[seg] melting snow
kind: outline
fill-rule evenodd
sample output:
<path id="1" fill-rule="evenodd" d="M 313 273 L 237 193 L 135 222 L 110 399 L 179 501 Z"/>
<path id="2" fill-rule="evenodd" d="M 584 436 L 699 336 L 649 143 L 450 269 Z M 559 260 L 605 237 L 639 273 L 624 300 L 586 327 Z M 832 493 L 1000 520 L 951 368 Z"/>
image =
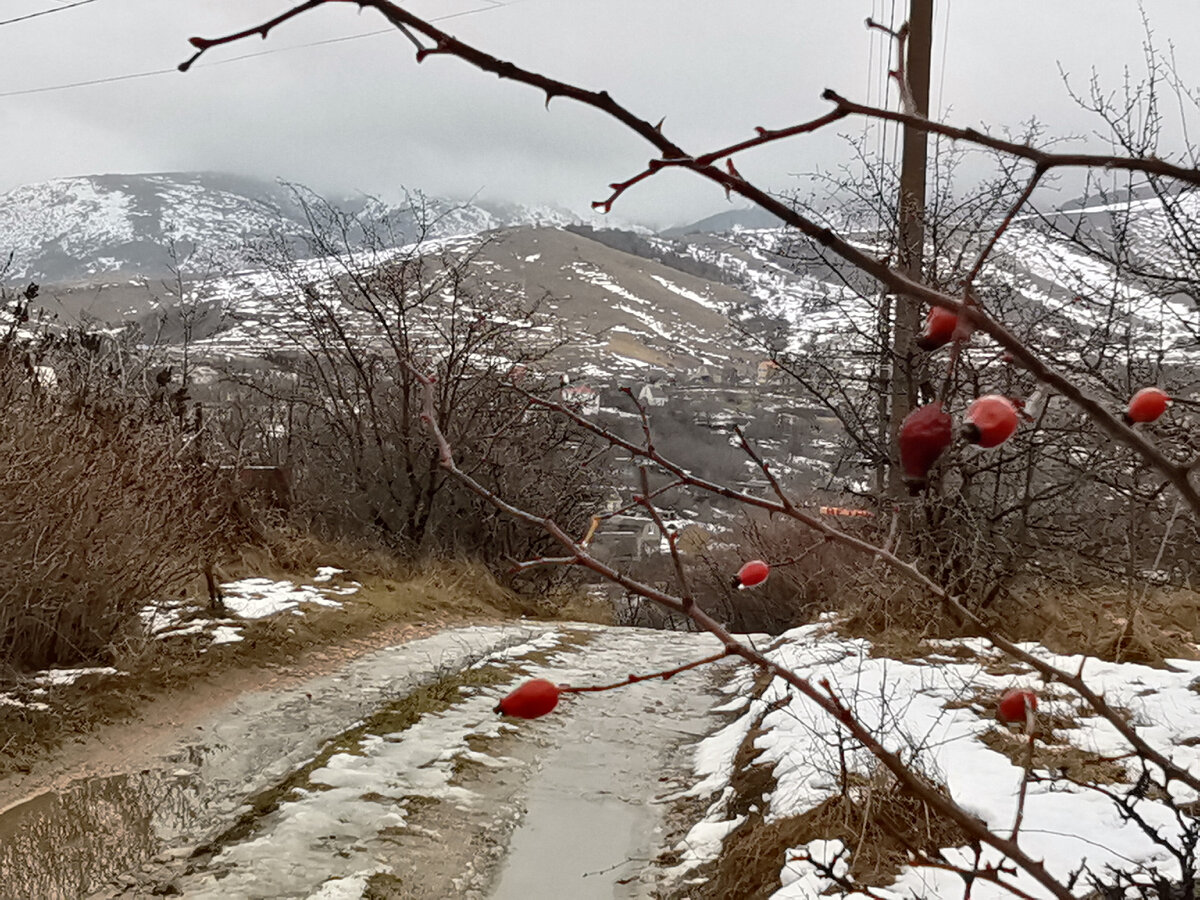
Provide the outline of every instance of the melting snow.
<path id="1" fill-rule="evenodd" d="M 227 609 L 244 619 L 254 619 L 276 614 L 296 607 L 304 603 L 311 603 L 322 606 L 341 606 L 339 602 L 329 597 L 326 592 L 311 585 L 299 585 L 289 580 L 275 581 L 261 576 L 223 584 L 224 601 Z"/>
<path id="2" fill-rule="evenodd" d="M 828 678 L 836 691 L 889 748 L 909 756 L 917 748 L 926 771 L 947 785 L 955 800 L 978 815 L 997 834 L 1012 828 L 1023 770 L 979 740 L 985 732 L 1001 726 L 974 698 L 977 690 L 999 692 L 1016 685 L 1032 687 L 1041 695 L 1040 713 L 1074 718 L 1079 727 L 1056 730 L 1055 737 L 1100 757 L 1118 756 L 1129 749 L 1109 722 L 1089 714 L 1065 687 L 1042 684 L 1030 671 L 993 676 L 984 667 L 1000 654 L 983 640 L 945 642 L 946 646 L 967 647 L 979 655 L 965 660 L 947 656 L 911 662 L 869 657 L 870 642 L 837 637 L 821 625 L 795 629 L 768 656 L 813 681 Z M 768 822 L 803 813 L 839 791 L 836 729 L 825 714 L 776 679 L 739 717 L 698 746 L 694 765 L 700 781 L 689 793 L 717 797 L 694 837 L 702 844 L 725 825 L 725 799 L 731 792 L 732 758 L 752 725 L 762 716 L 759 762 L 773 766 L 777 787 L 769 801 Z M 1154 866 L 1171 877 L 1179 877 L 1176 861 L 1134 824 L 1121 819 L 1111 800 L 1063 781 L 1030 783 L 1021 832 L 1055 877 L 1065 880 L 1086 861 L 1090 871 L 1102 874 L 1106 867 Z M 1176 764 L 1195 770 L 1200 767 L 1200 748 L 1191 745 L 1200 731 L 1200 707 L 1191 683 L 1200 676 L 1200 661 L 1170 660 L 1172 670 L 1053 654 L 1033 643 L 1024 648 L 1067 671 L 1082 669 L 1090 685 L 1115 705 L 1130 710 L 1139 733 L 1155 747 L 1169 748 Z M 946 873 L 925 868 L 905 870 L 894 886 L 878 892 L 881 897 L 952 896 L 962 892 L 961 880 Z M 791 861 L 783 872 L 784 887 L 775 897 L 848 896 L 804 862 Z M 1137 812 L 1165 836 L 1177 838 L 1180 824 L 1164 805 L 1147 798 L 1136 802 Z M 816 842 L 789 852 L 789 858 L 809 854 L 831 860 L 840 848 L 835 842 Z M 876 764 L 860 749 L 848 755 L 851 767 L 866 773 Z M 1006 891 L 977 881 L 972 897 L 1009 897 Z M 951 862 L 972 866 L 973 854 L 966 848 L 944 850 Z M 1013 884 L 1037 898 L 1046 895 L 1030 878 L 1017 878 Z M 736 696 L 749 686 L 744 671 L 726 689 Z M 1197 799 L 1191 790 L 1172 785 L 1178 802 Z M 999 855 L 985 852 L 984 862 L 1000 863 Z"/>

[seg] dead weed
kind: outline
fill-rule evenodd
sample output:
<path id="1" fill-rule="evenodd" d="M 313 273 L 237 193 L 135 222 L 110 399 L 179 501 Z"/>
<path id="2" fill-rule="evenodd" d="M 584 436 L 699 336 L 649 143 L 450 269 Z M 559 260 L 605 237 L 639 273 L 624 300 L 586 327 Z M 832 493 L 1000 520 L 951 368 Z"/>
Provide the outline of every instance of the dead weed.
<path id="1" fill-rule="evenodd" d="M 726 837 L 719 860 L 702 867 L 703 884 L 689 884 L 686 891 L 689 900 L 725 900 L 732 897 L 765 900 L 781 887 L 780 875 L 788 861 L 789 850 L 817 839 L 840 840 L 850 851 L 848 878 L 857 884 L 870 887 L 890 885 L 908 863 L 910 848 L 936 856 L 942 848 L 966 845 L 968 839 L 958 826 L 934 813 L 925 802 L 913 796 L 880 766 L 868 775 L 850 774 L 842 793 L 832 796 L 803 814 L 768 821 L 769 802 L 777 786 L 772 767 L 756 762 L 762 751 L 754 746 L 762 732 L 758 724 L 750 729 L 734 757 L 731 782 L 732 794 L 725 809 L 729 817 L 745 816 L 744 822 Z M 754 693 L 764 690 L 769 678 L 760 676 Z"/>
<path id="2" fill-rule="evenodd" d="M 1038 771 L 1048 771 L 1053 774 L 1076 782 L 1099 785 L 1125 783 L 1129 780 L 1127 770 L 1120 761 L 1096 756 L 1061 739 L 1049 728 L 1039 732 L 1034 742 L 1031 769 Z M 1024 768 L 1029 757 L 1029 740 L 1025 734 L 998 727 L 981 734 L 979 739 L 991 749 L 1008 757 L 1016 766 Z"/>
<path id="3" fill-rule="evenodd" d="M 0 693 L 12 691 L 18 700 L 46 702 L 50 709 L 0 704 L 0 777 L 10 771 L 28 771 L 32 762 L 68 740 L 79 738 L 103 724 L 131 719 L 148 700 L 166 691 L 189 688 L 201 681 L 223 678 L 231 671 L 279 668 L 326 654 L 326 649 L 367 643 L 384 628 L 402 627 L 399 639 L 446 627 L 483 622 L 498 622 L 522 616 L 556 619 L 565 611 L 573 621 L 589 618 L 585 608 L 564 598 L 525 597 L 501 585 L 483 565 L 461 560 L 431 560 L 412 566 L 382 552 L 296 539 L 285 556 L 279 549 L 246 548 L 219 572 L 225 580 L 251 575 L 304 582 L 322 565 L 346 570 L 330 584 L 361 583 L 356 593 L 339 597 L 342 608 L 308 606 L 303 616 L 282 615 L 244 622 L 241 642 L 212 645 L 206 635 L 127 639 L 111 648 L 111 662 L 124 674 L 54 689 L 49 696 L 30 696 L 30 685 L 0 685 Z M 604 619 L 600 611 L 592 610 L 591 621 Z M 283 562 L 302 564 L 296 570 L 283 567 Z M 197 600 L 197 614 L 203 615 L 202 602 Z"/>

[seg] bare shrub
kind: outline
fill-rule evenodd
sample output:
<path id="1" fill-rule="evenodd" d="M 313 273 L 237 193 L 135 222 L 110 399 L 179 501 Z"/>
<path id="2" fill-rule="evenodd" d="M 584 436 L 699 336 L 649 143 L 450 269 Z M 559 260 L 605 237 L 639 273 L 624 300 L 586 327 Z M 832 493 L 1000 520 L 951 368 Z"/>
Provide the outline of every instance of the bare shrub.
<path id="1" fill-rule="evenodd" d="M 577 528 L 587 523 L 587 507 L 598 495 L 597 442 L 557 416 L 534 407 L 512 383 L 548 396 L 558 390 L 548 357 L 562 342 L 538 300 L 491 292 L 473 283 L 472 262 L 477 249 L 419 243 L 431 225 L 416 204 L 417 243 L 399 252 L 387 223 L 344 212 L 309 192 L 295 188 L 296 201 L 308 216 L 312 248 L 322 260 L 299 262 L 290 243 L 282 238 L 261 253 L 274 278 L 273 303 L 285 313 L 273 330 L 267 366 L 229 373 L 244 389 L 222 421 L 227 443 L 243 456 L 276 460 L 292 467 L 297 514 L 334 537 L 371 538 L 408 556 L 466 553 L 495 563 L 535 555 L 553 544 L 541 530 L 503 515 L 443 472 L 437 449 L 424 427 L 425 397 L 409 365 L 414 359 L 437 376 L 431 402 L 434 413 L 463 449 L 473 475 L 496 490 Z"/>
<path id="2" fill-rule="evenodd" d="M 8 400 L 0 425 L 0 661 L 17 670 L 110 659 L 123 641 L 140 636 L 139 610 L 195 575 L 229 533 L 230 509 L 218 474 L 183 453 L 155 407 L 132 395 L 115 390 L 101 396 L 93 383 L 72 380 L 61 340 L 45 359 L 63 373 L 53 392 L 31 390 L 20 360 L 29 348 L 11 340 L 0 351 L 0 390 Z"/>

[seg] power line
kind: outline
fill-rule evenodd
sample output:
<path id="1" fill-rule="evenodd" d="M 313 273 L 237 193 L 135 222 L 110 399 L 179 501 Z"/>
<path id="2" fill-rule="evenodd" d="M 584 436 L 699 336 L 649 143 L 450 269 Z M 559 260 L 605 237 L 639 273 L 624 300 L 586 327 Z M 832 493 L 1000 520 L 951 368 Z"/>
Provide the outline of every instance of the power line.
<path id="1" fill-rule="evenodd" d="M 95 2 L 95 0 L 77 0 L 66 5 L 51 8 L 0 21 L 0 26 L 7 25 L 43 16 L 65 11 L 80 6 Z"/>
<path id="2" fill-rule="evenodd" d="M 201 63 L 195 66 L 196 69 L 215 67 L 249 59 L 314 47 L 341 43 L 388 34 L 398 34 L 394 28 L 389 27 L 335 38 L 323 39 L 285 47 L 279 47 Z M 0 98 L 46 93 L 178 73 L 177 67 L 171 67 L 47 86 L 0 92 Z M 488 5 L 431 18 L 431 22 L 442 21 L 513 5 L 524 0 L 512 0 L 506 3 L 492 1 Z M 77 0 L 72 6 L 93 2 L 95 0 Z M 34 14 L 43 15 L 56 9 Z M 68 5 L 57 9 L 68 9 Z"/>
<path id="3" fill-rule="evenodd" d="M 65 90 L 75 88 L 130 80 L 172 73 L 178 70 L 171 68 L 108 77 L 45 87 L 19 90 L 14 91 L 0 92 L 0 98 Z"/>

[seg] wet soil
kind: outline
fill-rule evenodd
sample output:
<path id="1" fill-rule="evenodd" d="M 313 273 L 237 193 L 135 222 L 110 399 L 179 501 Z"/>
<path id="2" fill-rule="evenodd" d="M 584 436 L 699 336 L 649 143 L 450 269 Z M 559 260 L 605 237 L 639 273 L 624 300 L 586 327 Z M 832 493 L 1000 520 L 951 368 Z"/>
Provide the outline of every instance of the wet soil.
<path id="1" fill-rule="evenodd" d="M 553 715 L 533 722 L 499 720 L 491 710 L 497 698 L 527 674 L 575 684 L 606 682 L 675 665 L 713 652 L 712 638 L 590 626 L 512 625 L 458 629 L 368 653 L 318 674 L 279 673 L 275 684 L 258 685 L 207 710 L 158 710 L 159 734 L 145 720 L 137 726 L 144 743 L 115 738 L 107 761 L 92 764 L 90 777 L 51 780 L 55 789 L 29 796 L 0 814 L 0 895 L 18 897 L 139 897 L 176 894 L 192 897 L 450 897 L 653 897 L 662 872 L 652 861 L 663 851 L 665 807 L 654 800 L 689 770 L 690 746 L 712 726 L 707 673 L 693 672 L 600 694 L 567 696 Z"/>

